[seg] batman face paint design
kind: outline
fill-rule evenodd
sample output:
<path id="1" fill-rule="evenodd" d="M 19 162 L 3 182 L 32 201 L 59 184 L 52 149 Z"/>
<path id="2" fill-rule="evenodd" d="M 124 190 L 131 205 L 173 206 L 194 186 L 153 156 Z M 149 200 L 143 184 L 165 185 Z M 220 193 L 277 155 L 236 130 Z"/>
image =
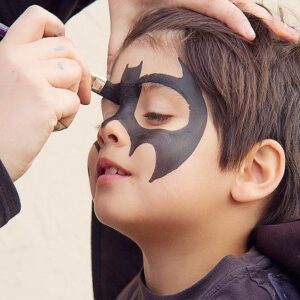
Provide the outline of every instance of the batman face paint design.
<path id="1" fill-rule="evenodd" d="M 143 61 L 137 66 L 129 69 L 128 64 L 123 73 L 120 83 L 114 84 L 108 81 L 102 90 L 101 95 L 105 98 L 112 101 L 120 106 L 118 112 L 112 117 L 107 119 L 101 124 L 104 128 L 110 121 L 117 120 L 123 125 L 127 131 L 131 141 L 131 146 L 129 156 L 133 154 L 137 147 L 145 143 L 151 144 L 154 147 L 156 155 L 156 163 L 154 171 L 149 181 L 152 182 L 168 174 L 177 168 L 189 158 L 196 148 L 200 141 L 205 129 L 207 121 L 207 108 L 201 91 L 194 80 L 192 74 L 184 63 L 179 59 L 183 74 L 181 78 L 174 77 L 169 75 L 157 73 L 141 76 Z M 141 92 L 142 85 L 146 83 L 154 83 L 162 85 L 172 89 L 179 93 L 186 101 L 190 110 L 188 123 L 183 128 L 173 131 L 162 129 L 151 129 L 143 128 L 138 122 L 135 117 L 135 113 Z"/>

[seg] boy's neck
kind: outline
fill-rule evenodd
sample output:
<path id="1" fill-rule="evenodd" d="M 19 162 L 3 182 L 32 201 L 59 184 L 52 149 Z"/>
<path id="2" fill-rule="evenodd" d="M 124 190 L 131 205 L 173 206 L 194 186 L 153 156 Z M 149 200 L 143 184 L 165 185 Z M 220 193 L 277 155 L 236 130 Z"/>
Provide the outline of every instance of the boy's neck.
<path id="1" fill-rule="evenodd" d="M 163 295 L 175 294 L 188 288 L 208 274 L 218 263 L 224 256 L 231 254 L 236 255 L 240 255 L 246 252 L 246 242 L 248 234 L 241 237 L 237 238 L 238 234 L 233 236 L 225 236 L 219 233 L 211 235 L 209 240 L 202 240 L 203 234 L 195 232 L 193 233 L 189 232 L 189 235 L 184 237 L 181 234 L 179 239 L 173 238 L 168 241 L 164 241 L 163 245 L 158 246 L 154 244 L 149 247 L 142 247 L 143 252 L 144 270 L 145 279 L 147 287 L 156 294 Z"/>

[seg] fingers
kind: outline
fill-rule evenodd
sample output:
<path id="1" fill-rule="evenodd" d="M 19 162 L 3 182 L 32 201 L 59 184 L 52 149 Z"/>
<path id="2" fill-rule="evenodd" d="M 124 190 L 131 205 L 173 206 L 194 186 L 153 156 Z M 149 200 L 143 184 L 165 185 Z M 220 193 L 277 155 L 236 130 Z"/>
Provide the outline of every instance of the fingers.
<path id="1" fill-rule="evenodd" d="M 80 100 L 77 94 L 68 90 L 62 89 L 55 89 L 54 93 L 52 93 L 52 97 L 54 97 L 50 100 L 53 101 L 53 104 L 55 108 L 55 113 L 58 121 L 66 127 L 69 127 L 79 109 L 80 105 Z"/>
<path id="2" fill-rule="evenodd" d="M 45 36 L 57 36 L 64 35 L 64 26 L 62 22 L 55 16 L 44 9 L 35 5 L 28 8 L 15 22 L 10 28 L 8 32 L 5 37 L 6 43 L 18 44 L 22 44 L 34 41 L 40 39 Z"/>
<path id="3" fill-rule="evenodd" d="M 263 20 L 263 21 L 271 31 L 279 37 L 289 42 L 290 42 L 294 43 L 298 41 L 299 37 L 299 36 L 296 30 L 292 28 L 280 21 L 280 19 L 271 15 L 267 10 L 259 5 L 258 5 L 252 1 L 240 0 L 235 0 L 233 3 L 243 11 L 251 14 Z"/>
<path id="4" fill-rule="evenodd" d="M 77 61 L 80 65 L 82 69 L 82 76 L 80 82 L 78 93 L 82 104 L 89 104 L 91 97 L 91 74 L 86 64 L 78 53 L 71 42 L 65 38 L 57 39 L 59 38 L 47 38 L 41 39 L 44 37 L 51 37 L 64 35 L 64 25 L 58 18 L 39 6 L 31 6 L 24 12 L 12 26 L 5 37 L 6 44 L 27 44 L 23 46 L 28 47 L 28 53 L 32 53 L 33 57 L 48 58 L 71 58 Z"/>
<path id="5" fill-rule="evenodd" d="M 79 87 L 78 95 L 82 104 L 84 105 L 88 105 L 90 103 L 91 99 L 91 74 L 89 70 L 84 68 L 83 69 L 82 76 Z"/>
<path id="6" fill-rule="evenodd" d="M 74 44 L 68 39 L 64 37 L 60 37 L 58 38 L 45 38 L 26 45 L 30 50 L 34 57 L 42 59 L 55 59 L 66 58 L 71 59 L 77 62 L 81 69 L 81 75 L 78 93 L 82 104 L 89 104 L 91 97 L 91 73 L 86 63 L 78 52 L 75 48 Z"/>
<path id="7" fill-rule="evenodd" d="M 255 37 L 255 33 L 243 11 L 254 15 L 262 19 L 269 28 L 273 32 L 280 37 L 291 42 L 298 42 L 299 36 L 295 30 L 281 22 L 276 17 L 272 17 L 266 10 L 251 0 L 196 0 L 152 1 L 122 1 L 122 5 L 112 0 L 109 3 L 111 19 L 111 34 L 109 44 L 109 49 L 107 62 L 108 68 L 108 75 L 110 75 L 113 63 L 122 44 L 133 22 L 141 13 L 146 7 L 151 8 L 158 4 L 163 7 L 181 7 L 187 9 L 192 10 L 219 20 L 224 23 L 234 31 L 239 34 L 247 40 L 252 41 Z"/>
<path id="8" fill-rule="evenodd" d="M 248 40 L 253 40 L 255 37 L 255 33 L 250 24 L 247 18 L 239 8 L 228 0 L 214 0 L 186 1 L 177 1 L 179 6 L 201 13 L 219 20 L 224 23 L 233 30 Z"/>
<path id="9" fill-rule="evenodd" d="M 255 38 L 255 33 L 243 12 L 249 13 L 262 19 L 264 23 L 268 26 L 268 28 L 281 38 L 290 42 L 297 42 L 299 38 L 298 33 L 292 28 L 281 22 L 278 18 L 274 17 L 265 9 L 251 0 L 212 0 L 190 1 L 181 0 L 175 1 L 175 5 L 194 10 L 198 12 L 217 19 L 224 23 L 233 30 L 238 33 L 246 39 L 250 41 Z"/>
<path id="10" fill-rule="evenodd" d="M 79 64 L 75 61 L 71 59 L 61 58 L 59 59 L 55 59 L 47 60 L 42 62 L 42 70 L 45 74 L 46 79 L 47 78 L 50 85 L 56 88 L 67 89 L 78 94 L 79 86 L 82 74 L 82 70 Z"/>

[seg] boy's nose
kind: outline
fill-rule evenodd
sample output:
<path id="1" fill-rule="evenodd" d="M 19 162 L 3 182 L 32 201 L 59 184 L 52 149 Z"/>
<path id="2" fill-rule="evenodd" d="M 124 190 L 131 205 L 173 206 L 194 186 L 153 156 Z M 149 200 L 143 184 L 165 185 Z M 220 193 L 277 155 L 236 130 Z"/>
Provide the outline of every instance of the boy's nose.
<path id="1" fill-rule="evenodd" d="M 104 145 L 112 144 L 119 147 L 125 146 L 128 142 L 129 138 L 126 130 L 120 122 L 116 120 L 114 120 L 109 122 L 104 126 L 99 129 L 98 135 L 97 139 L 101 149 Z"/>

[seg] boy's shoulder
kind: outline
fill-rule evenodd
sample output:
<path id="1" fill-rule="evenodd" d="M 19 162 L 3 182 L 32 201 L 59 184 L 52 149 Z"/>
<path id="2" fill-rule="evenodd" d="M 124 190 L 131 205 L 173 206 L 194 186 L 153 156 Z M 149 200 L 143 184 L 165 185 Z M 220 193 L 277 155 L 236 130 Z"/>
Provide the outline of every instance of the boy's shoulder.
<path id="1" fill-rule="evenodd" d="M 287 275 L 267 257 L 263 255 L 254 249 L 239 257 L 231 255 L 224 257 L 213 270 L 202 279 L 189 288 L 177 294 L 170 296 L 159 296 L 152 293 L 145 285 L 142 271 L 138 274 L 122 292 L 116 300 L 174 300 L 213 299 L 232 300 L 236 299 L 271 300 L 284 300 L 282 299 L 296 300 L 300 299 L 300 293 Z"/>
<path id="2" fill-rule="evenodd" d="M 206 299 L 275 299 L 284 300 L 282 299 L 300 300 L 300 293 L 292 279 L 285 273 L 281 267 L 268 257 L 255 250 L 253 247 L 250 251 L 240 257 L 236 256 L 228 256 L 223 259 L 228 260 L 233 267 L 227 269 L 228 275 L 223 277 L 220 282 L 225 282 L 219 292 L 210 291 L 212 298 L 208 293 Z"/>

